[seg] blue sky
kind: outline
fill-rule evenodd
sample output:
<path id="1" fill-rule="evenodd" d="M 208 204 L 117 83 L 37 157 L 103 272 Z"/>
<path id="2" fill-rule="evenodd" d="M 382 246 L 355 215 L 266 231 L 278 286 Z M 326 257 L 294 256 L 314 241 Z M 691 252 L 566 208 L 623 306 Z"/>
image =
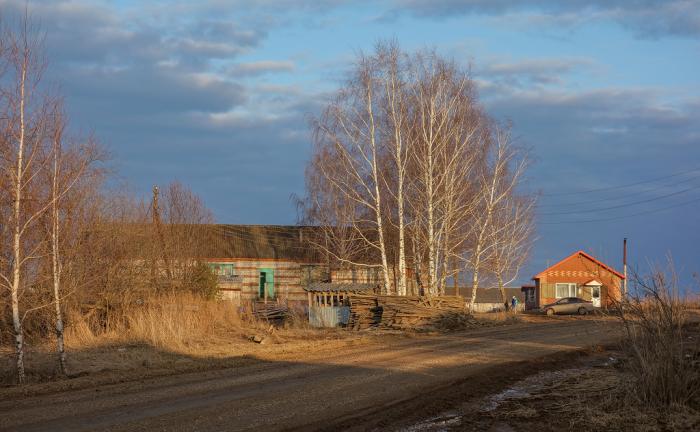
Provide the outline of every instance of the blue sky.
<path id="1" fill-rule="evenodd" d="M 445 0 L 344 1 L 340 0 L 226 1 L 118 1 L 29 1 L 29 11 L 45 30 L 50 67 L 46 79 L 61 85 L 75 131 L 93 131 L 111 152 L 116 170 L 137 193 L 147 194 L 152 185 L 179 179 L 201 195 L 221 223 L 292 224 L 296 216 L 289 195 L 303 193 L 303 170 L 311 148 L 308 121 L 337 87 L 358 51 L 368 51 L 379 38 L 395 38 L 407 51 L 430 47 L 472 68 L 484 106 L 495 119 L 512 121 L 517 142 L 531 149 L 534 160 L 527 186 L 542 193 L 536 250 L 524 274 L 529 275 L 581 248 L 620 268 L 622 237 L 630 237 L 630 260 L 642 270 L 671 254 L 685 282 L 700 269 L 700 72 L 700 3 L 696 0 L 571 1 Z M 2 15 L 11 16 L 23 8 L 25 1 L 0 0 Z"/>

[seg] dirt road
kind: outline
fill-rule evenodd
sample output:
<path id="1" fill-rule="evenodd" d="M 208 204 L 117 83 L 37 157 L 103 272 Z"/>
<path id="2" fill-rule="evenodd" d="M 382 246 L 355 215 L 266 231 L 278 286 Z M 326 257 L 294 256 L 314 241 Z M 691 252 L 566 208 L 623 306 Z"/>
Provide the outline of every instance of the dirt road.
<path id="1" fill-rule="evenodd" d="M 60 393 L 0 401 L 0 429 L 23 431 L 80 431 L 87 430 L 142 431 L 165 430 L 191 431 L 323 429 L 350 428 L 360 430 L 387 426 L 414 415 L 424 415 L 420 410 L 460 396 L 454 392 L 458 387 L 461 393 L 480 392 L 506 379 L 522 377 L 541 358 L 557 353 L 575 351 L 611 341 L 617 334 L 617 327 L 609 321 L 565 319 L 481 329 L 457 334 L 392 339 L 387 342 L 362 344 L 341 349 L 291 353 L 285 361 L 265 361 L 239 368 L 171 376 Z"/>

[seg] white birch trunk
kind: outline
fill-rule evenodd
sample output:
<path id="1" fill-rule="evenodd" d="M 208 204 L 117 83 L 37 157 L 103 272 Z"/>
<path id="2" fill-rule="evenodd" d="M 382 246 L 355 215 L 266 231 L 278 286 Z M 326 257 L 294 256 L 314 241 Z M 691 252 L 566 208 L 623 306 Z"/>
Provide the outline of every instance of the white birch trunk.
<path id="1" fill-rule="evenodd" d="M 14 219 L 13 248 L 13 267 L 11 291 L 11 300 L 13 328 L 15 334 L 16 368 L 18 383 L 23 384 L 25 380 L 23 331 L 19 308 L 19 292 L 21 284 L 21 267 L 23 260 L 21 245 L 22 228 L 21 211 L 23 196 L 22 192 L 24 172 L 25 128 L 25 95 L 26 71 L 27 65 L 25 60 L 22 66 L 21 71 L 20 94 L 20 124 L 16 171 L 14 181 L 14 210 L 13 215 Z"/>
<path id="2" fill-rule="evenodd" d="M 62 375 L 67 375 L 66 358 L 64 340 L 64 326 L 62 314 L 60 294 L 61 290 L 61 265 L 60 260 L 59 237 L 58 190 L 58 180 L 60 139 L 57 135 L 54 145 L 54 160 L 52 190 L 52 263 L 53 287 L 55 314 L 55 327 L 57 347 L 57 351 L 59 359 L 59 370 Z"/>
<path id="3" fill-rule="evenodd" d="M 436 263 L 436 256 L 434 224 L 435 223 L 434 210 L 434 167 L 433 152 L 434 138 L 432 129 L 434 117 L 433 103 L 431 102 L 429 133 L 427 149 L 427 160 L 428 164 L 426 176 L 427 199 L 428 225 L 428 292 L 434 295 L 436 275 L 435 267 Z"/>
<path id="4" fill-rule="evenodd" d="M 384 235 L 383 220 L 381 210 L 380 179 L 378 169 L 375 122 L 372 104 L 373 100 L 371 86 L 371 77 L 367 84 L 367 104 L 370 126 L 370 142 L 372 154 L 372 172 L 374 184 L 375 202 L 375 210 L 378 236 L 382 266 L 383 275 L 385 287 L 385 292 L 390 292 L 391 288 L 391 283 L 388 270 L 388 263 Z"/>
<path id="5" fill-rule="evenodd" d="M 403 176 L 400 176 L 399 180 L 398 195 L 398 207 L 399 229 L 399 273 L 400 271 L 399 280 L 399 295 L 407 295 L 407 280 L 406 271 L 407 273 L 405 246 L 405 230 L 404 213 L 403 190 Z"/>

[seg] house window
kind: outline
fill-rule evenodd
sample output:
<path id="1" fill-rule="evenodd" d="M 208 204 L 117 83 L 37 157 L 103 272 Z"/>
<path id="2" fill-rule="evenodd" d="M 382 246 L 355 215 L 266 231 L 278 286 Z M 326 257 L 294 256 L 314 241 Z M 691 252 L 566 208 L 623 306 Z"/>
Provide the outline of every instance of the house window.
<path id="1" fill-rule="evenodd" d="M 209 265 L 214 274 L 221 277 L 231 277 L 235 276 L 235 265 L 232 263 L 210 263 Z"/>
<path id="2" fill-rule="evenodd" d="M 556 298 L 575 297 L 577 296 L 577 285 L 574 283 L 556 283 Z"/>

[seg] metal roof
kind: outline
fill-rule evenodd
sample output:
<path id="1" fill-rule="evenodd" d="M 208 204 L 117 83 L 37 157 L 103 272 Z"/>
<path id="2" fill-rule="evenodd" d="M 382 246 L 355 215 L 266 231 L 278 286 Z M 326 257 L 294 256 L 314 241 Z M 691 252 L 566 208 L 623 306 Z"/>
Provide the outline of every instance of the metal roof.
<path id="1" fill-rule="evenodd" d="M 369 291 L 377 288 L 377 284 L 357 283 L 335 283 L 315 282 L 304 288 L 306 291 L 315 292 L 346 292 Z"/>
<path id="2" fill-rule="evenodd" d="M 501 295 L 500 289 L 495 287 L 479 287 L 477 290 L 476 303 L 496 303 L 501 304 L 503 303 Z M 522 292 L 520 287 L 504 287 L 506 297 L 509 301 L 514 295 L 520 302 L 524 302 L 524 295 Z M 470 287 L 459 287 L 459 295 L 461 295 L 468 301 L 470 300 L 472 288 Z M 450 295 L 454 290 L 447 290 Z"/>

